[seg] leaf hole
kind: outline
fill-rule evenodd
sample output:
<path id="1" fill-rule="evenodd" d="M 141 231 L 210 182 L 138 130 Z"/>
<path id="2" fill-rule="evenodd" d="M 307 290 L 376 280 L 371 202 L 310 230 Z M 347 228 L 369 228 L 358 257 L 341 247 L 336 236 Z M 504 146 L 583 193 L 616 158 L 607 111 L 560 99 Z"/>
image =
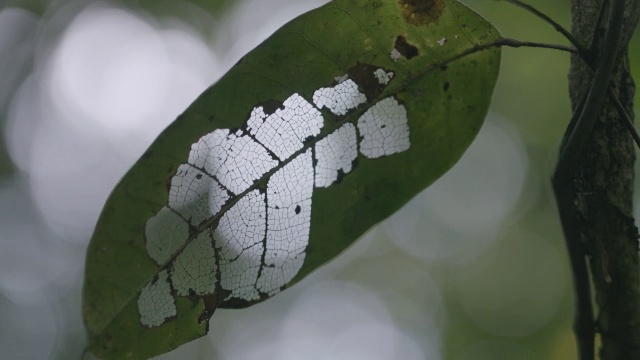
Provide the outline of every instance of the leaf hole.
<path id="1" fill-rule="evenodd" d="M 394 47 L 398 52 L 408 60 L 409 60 L 419 55 L 419 51 L 417 47 L 407 42 L 407 39 L 403 35 L 399 35 L 396 39 Z"/>

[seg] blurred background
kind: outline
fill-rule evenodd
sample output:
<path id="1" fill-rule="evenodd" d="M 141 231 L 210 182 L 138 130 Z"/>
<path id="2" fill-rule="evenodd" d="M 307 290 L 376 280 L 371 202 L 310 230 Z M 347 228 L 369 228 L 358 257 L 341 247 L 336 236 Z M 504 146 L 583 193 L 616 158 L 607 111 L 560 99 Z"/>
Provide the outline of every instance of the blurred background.
<path id="1" fill-rule="evenodd" d="M 389 219 L 375 227 L 345 253 L 291 289 L 247 310 L 217 310 L 209 335 L 158 358 L 163 359 L 407 359 L 486 360 L 570 359 L 576 357 L 571 329 L 573 297 L 564 246 L 549 182 L 562 135 L 570 116 L 567 88 L 568 55 L 545 49 L 504 49 L 501 73 L 488 119 L 477 139 L 456 167 Z M 115 184 L 152 141 L 202 91 L 227 71 L 239 58 L 290 19 L 327 2 L 323 0 L 132 0 L 110 1 L 72 0 L 0 0 L 0 293 L 0 357 L 8 359 L 79 359 L 86 340 L 80 314 L 82 277 L 86 247 L 104 201 Z M 525 40 L 567 44 L 553 29 L 519 8 L 494 0 L 465 0 L 467 4 L 494 23 L 505 36 Z M 569 0 L 539 0 L 531 2 L 565 26 L 569 26 Z M 640 59 L 640 38 L 632 40 L 632 59 Z M 640 66 L 634 67 L 635 78 L 640 80 Z"/>

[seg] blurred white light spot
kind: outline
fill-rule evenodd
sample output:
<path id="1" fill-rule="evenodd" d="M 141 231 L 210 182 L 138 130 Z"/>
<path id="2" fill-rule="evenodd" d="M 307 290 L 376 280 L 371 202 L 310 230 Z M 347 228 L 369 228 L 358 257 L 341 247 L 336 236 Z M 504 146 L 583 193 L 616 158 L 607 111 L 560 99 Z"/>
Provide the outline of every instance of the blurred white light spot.
<path id="1" fill-rule="evenodd" d="M 7 126 L 7 141 L 11 156 L 20 169 L 27 173 L 33 196 L 48 225 L 63 238 L 86 242 L 106 197 L 123 173 L 166 125 L 173 121 L 220 73 L 215 56 L 201 38 L 185 25 L 173 20 L 170 28 L 161 28 L 150 23 L 148 19 L 135 13 L 101 3 L 88 6 L 73 20 L 51 52 L 51 57 L 43 60 L 43 69 L 30 76 L 11 105 Z"/>
<path id="2" fill-rule="evenodd" d="M 343 283 L 336 281 L 326 281 L 309 288 L 300 296 L 288 315 L 280 334 L 281 352 L 277 358 L 282 359 L 388 359 L 392 358 L 421 359 L 425 356 L 412 339 L 402 335 L 395 327 L 386 306 L 372 293 L 351 283 Z"/>
<path id="3" fill-rule="evenodd" d="M 70 107 L 79 110 L 77 116 L 71 117 L 69 121 L 80 122 L 95 121 L 97 125 L 113 130 L 135 128 L 159 107 L 167 95 L 172 70 L 165 45 L 158 33 L 150 24 L 130 13 L 123 10 L 101 6 L 90 6 L 75 18 L 67 30 L 53 58 L 51 92 L 62 108 Z"/>
<path id="4" fill-rule="evenodd" d="M 35 133 L 31 161 L 28 165 L 29 183 L 33 197 L 45 220 L 52 230 L 67 240 L 85 243 L 88 239 L 105 199 L 129 164 L 121 159 L 104 138 L 89 135 L 83 136 L 64 124 L 56 124 L 52 122 L 45 122 Z"/>
<path id="5" fill-rule="evenodd" d="M 511 229 L 494 247 L 470 264 L 459 269 L 456 284 L 459 299 L 467 315 L 483 329 L 496 335 L 517 337 L 529 335 L 544 326 L 553 316 L 564 294 L 567 275 L 564 270 L 558 250 L 551 246 L 546 240 L 520 229 Z"/>
<path id="6" fill-rule="evenodd" d="M 507 123 L 490 116 L 475 140 L 457 164 L 450 171 L 406 205 L 382 225 L 397 245 L 412 255 L 426 259 L 441 261 L 465 261 L 476 256 L 494 239 L 497 230 L 512 212 L 522 192 L 528 167 L 528 158 L 521 140 L 516 133 L 509 128 Z"/>
<path id="7" fill-rule="evenodd" d="M 424 352 L 426 358 L 441 359 L 436 354 L 441 354 L 442 328 L 446 326 L 447 314 L 441 291 L 438 285 L 431 277 L 427 270 L 410 260 L 407 254 L 397 250 L 393 253 L 374 259 L 359 258 L 353 261 L 340 272 L 339 278 L 363 285 L 375 292 L 388 304 L 393 304 L 388 308 L 394 317 L 394 323 L 406 333 L 415 338 Z"/>
<path id="8" fill-rule="evenodd" d="M 96 127 L 113 131 L 148 131 L 150 125 L 154 136 L 160 123 L 163 127 L 181 111 L 203 90 L 211 83 L 217 65 L 209 50 L 193 32 L 183 29 L 160 29 L 134 13 L 100 4 L 90 6 L 77 16 L 66 31 L 52 59 L 50 92 L 60 110 L 67 113 L 67 117 L 75 126 Z"/>

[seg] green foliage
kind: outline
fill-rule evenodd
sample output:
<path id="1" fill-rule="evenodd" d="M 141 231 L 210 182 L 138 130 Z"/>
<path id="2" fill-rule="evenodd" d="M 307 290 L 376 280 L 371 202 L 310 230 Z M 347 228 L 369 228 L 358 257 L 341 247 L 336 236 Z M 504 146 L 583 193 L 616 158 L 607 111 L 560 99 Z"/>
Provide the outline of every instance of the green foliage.
<path id="1" fill-rule="evenodd" d="M 83 313 L 90 338 L 89 351 L 101 358 L 135 359 L 155 356 L 207 333 L 209 318 L 215 308 L 238 308 L 260 302 L 298 281 L 342 251 L 373 225 L 390 215 L 453 166 L 476 135 L 486 114 L 499 68 L 500 52 L 497 48 L 459 56 L 480 45 L 494 42 L 500 36 L 489 23 L 456 1 L 337 0 L 288 23 L 237 63 L 227 74 L 198 98 L 170 127 L 165 130 L 115 188 L 104 207 L 88 250 L 83 301 Z M 282 286 L 264 292 L 254 285 L 257 297 L 234 296 L 235 289 L 223 285 L 225 245 L 215 233 L 226 213 L 250 194 L 271 197 L 273 176 L 307 154 L 313 154 L 313 165 L 319 173 L 317 145 L 349 124 L 359 129 L 360 150 L 348 168 L 334 169 L 339 178 L 325 186 L 312 186 L 306 232 L 302 231 L 302 253 L 297 254 L 301 262 Z M 242 136 L 249 136 L 247 122 L 253 110 L 262 109 L 266 115 L 287 111 L 286 102 L 295 94 L 318 107 L 303 114 L 320 111 L 323 119 L 319 131 L 301 141 L 301 148 L 253 180 L 247 189 L 233 193 L 219 212 L 214 211 L 199 222 L 183 214 L 183 209 L 171 209 L 173 216 L 189 223 L 185 240 L 170 249 L 167 259 L 150 256 L 149 219 L 156 218 L 171 203 L 170 192 L 177 191 L 178 201 L 202 199 L 180 193 L 175 181 L 187 179 L 181 171 L 203 137 L 219 129 L 242 129 Z M 364 154 L 363 119 L 378 120 L 384 117 L 377 112 L 396 111 L 387 115 L 397 120 L 408 119 L 408 147 L 373 156 Z M 169 311 L 159 324 L 143 324 L 140 313 L 141 291 L 168 281 L 172 289 L 166 299 L 175 302 L 175 314 Z M 207 266 L 214 291 L 207 291 L 194 285 L 186 296 L 178 290 L 180 279 L 174 277 L 177 258 L 182 257 L 192 264 Z M 348 99 L 344 111 L 318 105 L 314 96 L 319 89 L 338 89 L 349 81 L 357 83 L 357 91 L 340 95 L 365 96 L 366 100 L 350 104 Z M 212 255 L 206 258 L 206 251 L 188 251 L 202 235 L 210 240 Z M 264 251 L 257 277 L 275 267 L 265 265 Z M 185 204 L 188 213 L 201 204 Z M 286 184 L 298 184 L 294 175 Z M 385 134 L 391 130 L 370 129 Z"/>

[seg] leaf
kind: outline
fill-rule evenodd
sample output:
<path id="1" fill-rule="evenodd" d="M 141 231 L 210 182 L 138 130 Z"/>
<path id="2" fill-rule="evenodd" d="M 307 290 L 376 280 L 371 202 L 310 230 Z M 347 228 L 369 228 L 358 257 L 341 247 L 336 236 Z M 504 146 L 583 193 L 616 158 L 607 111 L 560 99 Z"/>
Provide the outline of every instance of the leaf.
<path id="1" fill-rule="evenodd" d="M 155 356 L 207 333 L 209 318 L 216 308 L 241 308 L 264 300 L 292 285 L 343 250 L 373 225 L 387 217 L 449 169 L 459 158 L 478 132 L 486 113 L 499 68 L 499 49 L 470 51 L 480 45 L 494 42 L 500 35 L 487 21 L 454 0 L 337 0 L 290 22 L 237 63 L 224 77 L 200 96 L 155 142 L 115 188 L 104 207 L 88 250 L 82 310 L 90 338 L 88 351 L 102 358 L 134 359 Z"/>

